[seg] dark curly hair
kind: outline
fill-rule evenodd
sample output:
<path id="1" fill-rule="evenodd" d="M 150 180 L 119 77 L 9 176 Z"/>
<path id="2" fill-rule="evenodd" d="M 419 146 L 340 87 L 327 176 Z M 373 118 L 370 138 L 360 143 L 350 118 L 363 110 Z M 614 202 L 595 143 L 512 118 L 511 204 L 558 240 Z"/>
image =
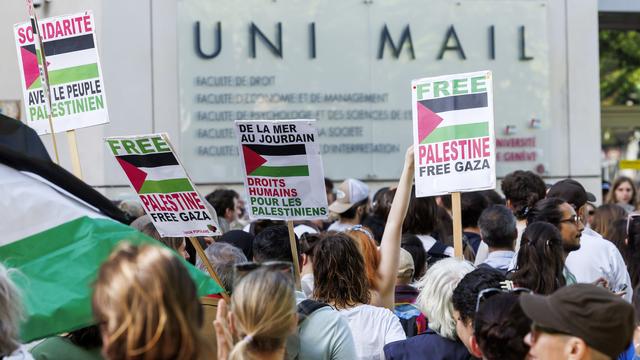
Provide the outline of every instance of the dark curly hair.
<path id="1" fill-rule="evenodd" d="M 500 283 L 505 280 L 505 276 L 499 271 L 489 267 L 480 267 L 465 275 L 453 291 L 452 300 L 453 308 L 460 313 L 460 320 L 467 324 L 473 322 L 478 294 L 483 290 L 489 288 L 500 288 Z"/>
<path id="2" fill-rule="evenodd" d="M 501 189 L 506 198 L 509 202 L 515 216 L 520 220 L 524 220 L 527 215 L 527 211 L 532 208 L 537 201 L 545 198 L 546 194 L 546 189 L 545 184 L 541 177 L 530 171 L 517 170 L 507 175 L 503 180 L 501 184 Z"/>
<path id="3" fill-rule="evenodd" d="M 530 330 L 531 322 L 523 312 L 519 304 L 519 296 L 513 293 L 505 293 L 495 295 L 483 302 L 475 316 L 474 331 L 474 335 L 482 352 L 484 359 L 493 360 L 524 360 L 530 348 L 522 341 Z"/>
<path id="4" fill-rule="evenodd" d="M 315 246 L 313 254 L 314 283 L 313 296 L 315 300 L 332 304 L 339 310 L 360 304 L 366 304 L 370 303 L 369 283 L 366 276 L 364 260 L 355 241 L 345 233 L 327 232 Z"/>

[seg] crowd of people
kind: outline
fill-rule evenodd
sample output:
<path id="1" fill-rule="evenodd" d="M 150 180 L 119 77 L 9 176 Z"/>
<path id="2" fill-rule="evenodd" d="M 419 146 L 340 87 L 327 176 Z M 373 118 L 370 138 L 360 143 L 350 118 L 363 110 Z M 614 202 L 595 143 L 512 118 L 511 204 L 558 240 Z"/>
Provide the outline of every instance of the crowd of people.
<path id="1" fill-rule="evenodd" d="M 288 228 L 283 222 L 268 220 L 248 221 L 241 196 L 231 189 L 218 189 L 206 197 L 217 214 L 223 236 L 198 239 L 225 292 L 199 298 L 184 261 L 208 271 L 187 238 L 162 238 L 138 205 L 129 201 L 120 206 L 138 218 L 130 225 L 166 246 L 135 246 L 123 241 L 101 267 L 94 285 L 93 301 L 94 325 L 30 344 L 20 343 L 21 298 L 6 268 L 0 265 L 0 357 L 4 359 L 350 359 L 640 359 L 640 251 L 640 216 L 634 213 L 638 205 L 634 181 L 623 177 L 614 181 L 603 206 L 594 207 L 595 198 L 578 181 L 567 179 L 548 185 L 532 171 L 514 171 L 501 181 L 501 191 L 464 192 L 461 197 L 463 257 L 454 257 L 452 205 L 450 196 L 416 198 L 413 183 L 414 153 L 408 149 L 397 186 L 371 193 L 367 184 L 351 178 L 336 186 L 325 180 L 332 219 L 295 222 L 297 254 L 292 251 Z"/>

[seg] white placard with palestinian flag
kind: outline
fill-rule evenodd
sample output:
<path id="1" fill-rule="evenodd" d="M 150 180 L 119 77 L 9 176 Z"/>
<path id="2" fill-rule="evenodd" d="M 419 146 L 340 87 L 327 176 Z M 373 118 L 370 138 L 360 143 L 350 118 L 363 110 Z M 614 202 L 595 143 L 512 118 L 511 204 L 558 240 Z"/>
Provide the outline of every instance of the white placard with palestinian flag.
<path id="1" fill-rule="evenodd" d="M 95 20 L 91 11 L 39 20 L 40 33 L 43 43 L 51 95 L 51 111 L 54 132 L 60 132 L 109 122 L 102 73 L 96 44 L 95 29 Z M 28 125 L 41 134 L 51 133 L 48 121 L 48 114 L 41 82 L 38 65 L 41 60 L 35 45 L 35 38 L 30 21 L 14 25 L 14 31 L 24 99 L 26 120 Z"/>
<path id="2" fill-rule="evenodd" d="M 206 202 L 196 190 L 170 144 L 166 133 L 125 137 L 114 137 L 106 138 L 106 143 L 129 180 L 132 187 L 138 195 L 144 208 L 162 237 L 202 236 L 221 235 L 214 208 L 206 206 Z"/>
<path id="3" fill-rule="evenodd" d="M 475 72 L 419 79 L 412 81 L 413 129 L 415 152 L 415 173 L 416 197 L 440 195 L 455 192 L 464 192 L 491 189 L 495 188 L 496 179 L 495 142 L 493 106 L 492 76 L 490 71 Z"/>
<path id="4" fill-rule="evenodd" d="M 325 219 L 328 214 L 328 207 L 324 182 L 324 176 L 317 132 L 314 120 L 259 120 L 257 121 L 235 121 L 235 130 L 239 145 L 243 168 L 246 174 L 244 182 L 250 218 L 255 219 L 296 220 Z"/>

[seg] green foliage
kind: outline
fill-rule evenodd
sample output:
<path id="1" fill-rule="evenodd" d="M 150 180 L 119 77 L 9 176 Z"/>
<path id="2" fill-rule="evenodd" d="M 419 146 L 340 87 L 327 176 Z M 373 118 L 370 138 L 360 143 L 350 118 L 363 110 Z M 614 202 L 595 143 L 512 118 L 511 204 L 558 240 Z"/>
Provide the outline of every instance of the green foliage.
<path id="1" fill-rule="evenodd" d="M 600 81 L 601 101 L 603 106 L 618 105 L 640 105 L 640 32 L 636 31 L 610 30 L 601 30 L 599 34 L 600 50 Z"/>

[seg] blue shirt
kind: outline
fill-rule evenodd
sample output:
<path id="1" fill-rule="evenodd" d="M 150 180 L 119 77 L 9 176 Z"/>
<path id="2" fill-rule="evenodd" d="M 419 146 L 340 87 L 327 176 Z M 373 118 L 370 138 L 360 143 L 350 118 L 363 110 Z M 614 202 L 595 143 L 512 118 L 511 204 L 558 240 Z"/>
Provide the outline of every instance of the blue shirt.
<path id="1" fill-rule="evenodd" d="M 495 269 L 507 271 L 512 260 L 515 255 L 515 252 L 510 250 L 500 250 L 498 251 L 494 251 L 489 253 L 486 259 L 483 263 L 490 266 Z"/>

